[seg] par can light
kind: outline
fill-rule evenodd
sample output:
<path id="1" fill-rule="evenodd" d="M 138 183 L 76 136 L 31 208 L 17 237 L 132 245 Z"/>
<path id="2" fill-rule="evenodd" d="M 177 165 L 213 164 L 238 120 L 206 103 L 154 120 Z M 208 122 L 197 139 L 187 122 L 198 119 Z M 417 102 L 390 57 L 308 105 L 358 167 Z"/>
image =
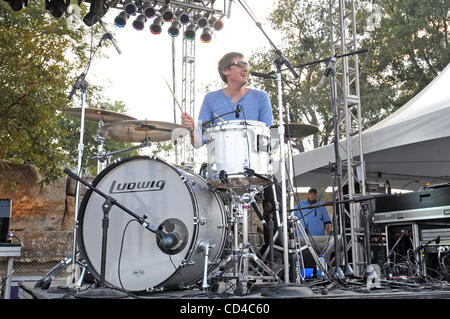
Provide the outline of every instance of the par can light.
<path id="1" fill-rule="evenodd" d="M 152 34 L 160 34 L 162 31 L 163 19 L 161 17 L 156 17 L 150 27 L 150 30 Z"/>
<path id="2" fill-rule="evenodd" d="M 180 31 L 181 24 L 179 22 L 175 21 L 171 25 L 168 30 L 168 34 L 173 37 L 177 37 L 179 35 Z"/>
<path id="3" fill-rule="evenodd" d="M 189 24 L 186 28 L 186 29 L 184 33 L 185 38 L 189 39 L 190 40 L 194 39 L 196 34 L 196 29 L 194 25 L 193 24 Z"/>
<path id="4" fill-rule="evenodd" d="M 139 31 L 143 30 L 146 22 L 147 20 L 146 16 L 144 14 L 140 14 L 133 22 L 133 24 L 132 24 L 134 28 L 135 29 Z"/>
<path id="5" fill-rule="evenodd" d="M 124 11 L 123 11 L 119 13 L 120 14 L 116 16 L 114 20 L 115 25 L 119 27 L 124 27 L 126 24 L 129 17 L 129 14 Z"/>

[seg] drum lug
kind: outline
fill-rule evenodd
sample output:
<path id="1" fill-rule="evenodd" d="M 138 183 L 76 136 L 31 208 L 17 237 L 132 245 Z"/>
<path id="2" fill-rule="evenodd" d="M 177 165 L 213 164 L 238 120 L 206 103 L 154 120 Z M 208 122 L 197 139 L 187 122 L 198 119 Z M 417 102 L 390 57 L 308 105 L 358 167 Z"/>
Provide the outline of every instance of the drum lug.
<path id="1" fill-rule="evenodd" d="M 204 217 L 198 218 L 199 217 L 194 217 L 194 225 L 199 225 L 197 224 L 204 225 L 207 223 L 205 218 Z"/>
<path id="2" fill-rule="evenodd" d="M 180 175 L 180 179 L 181 179 L 183 183 L 186 183 L 187 179 L 184 175 Z"/>
<path id="3" fill-rule="evenodd" d="M 181 266 L 183 267 L 187 265 L 193 265 L 196 263 L 193 261 L 188 261 L 184 259 L 181 261 Z"/>

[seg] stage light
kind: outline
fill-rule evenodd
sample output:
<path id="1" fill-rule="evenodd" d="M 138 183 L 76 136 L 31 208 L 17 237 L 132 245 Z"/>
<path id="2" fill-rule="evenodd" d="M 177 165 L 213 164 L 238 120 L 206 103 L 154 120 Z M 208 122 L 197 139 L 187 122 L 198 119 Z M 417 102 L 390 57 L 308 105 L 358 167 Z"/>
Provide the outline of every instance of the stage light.
<path id="1" fill-rule="evenodd" d="M 223 28 L 224 24 L 223 20 L 218 20 L 217 18 L 213 17 L 209 20 L 209 25 L 213 28 L 214 28 L 215 31 L 219 31 Z"/>
<path id="2" fill-rule="evenodd" d="M 146 22 L 147 21 L 147 17 L 143 14 L 140 14 L 133 22 L 133 24 L 132 24 L 134 28 L 135 29 L 139 31 L 143 30 Z"/>
<path id="3" fill-rule="evenodd" d="M 195 26 L 192 24 L 191 24 L 187 26 L 185 31 L 184 34 L 185 38 L 191 40 L 195 38 L 196 30 Z"/>
<path id="4" fill-rule="evenodd" d="M 184 25 L 190 22 L 191 18 L 189 13 L 181 11 L 177 13 L 177 18 L 180 23 Z"/>
<path id="5" fill-rule="evenodd" d="M 11 8 L 15 11 L 20 11 L 24 7 L 28 5 L 28 0 L 4 0 L 9 3 Z"/>
<path id="6" fill-rule="evenodd" d="M 166 7 L 162 7 L 160 11 L 161 13 L 162 19 L 167 22 L 171 22 L 173 20 L 174 16 L 174 15 L 170 8 Z"/>
<path id="7" fill-rule="evenodd" d="M 93 25 L 101 19 L 106 13 L 108 9 L 108 8 L 105 4 L 105 0 L 91 0 L 90 8 L 88 13 L 84 16 L 83 21 L 89 27 Z M 57 0 L 60 1 L 64 1 L 62 0 Z"/>
<path id="8" fill-rule="evenodd" d="M 202 42 L 207 43 L 209 43 L 211 41 L 212 37 L 212 31 L 209 27 L 205 27 L 207 28 L 204 28 L 200 38 Z"/>
<path id="9" fill-rule="evenodd" d="M 123 27 L 125 26 L 127 21 L 129 17 L 129 14 L 124 11 L 123 11 L 118 15 L 116 16 L 114 20 L 115 25 L 119 27 Z"/>
<path id="10" fill-rule="evenodd" d="M 194 18 L 195 23 L 196 23 L 199 28 L 205 28 L 208 24 L 208 19 L 206 15 L 204 16 L 199 15 L 201 14 L 197 14 Z"/>
<path id="11" fill-rule="evenodd" d="M 61 17 L 66 10 L 67 7 L 65 1 L 63 0 L 46 0 L 45 3 L 45 7 L 54 17 L 59 18 Z"/>
<path id="12" fill-rule="evenodd" d="M 162 30 L 163 20 L 161 17 L 156 17 L 150 27 L 150 30 L 152 34 L 160 34 Z"/>
<path id="13" fill-rule="evenodd" d="M 129 14 L 130 15 L 135 15 L 137 11 L 137 7 L 135 3 L 131 0 L 126 0 L 123 5 L 125 12 Z"/>
<path id="14" fill-rule="evenodd" d="M 169 28 L 168 31 L 169 35 L 173 37 L 177 37 L 179 35 L 180 31 L 181 24 L 178 22 L 176 21 L 175 20 Z"/>
<path id="15" fill-rule="evenodd" d="M 152 6 L 150 2 L 146 2 L 143 6 L 142 8 L 144 15 L 148 18 L 152 18 L 156 15 L 156 11 L 154 7 L 155 6 Z"/>

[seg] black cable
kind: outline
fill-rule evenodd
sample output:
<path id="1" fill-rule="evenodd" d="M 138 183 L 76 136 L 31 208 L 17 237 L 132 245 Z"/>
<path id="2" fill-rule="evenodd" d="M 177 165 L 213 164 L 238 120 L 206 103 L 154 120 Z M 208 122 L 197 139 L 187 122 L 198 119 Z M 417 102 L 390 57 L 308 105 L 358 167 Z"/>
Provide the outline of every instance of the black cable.
<path id="1" fill-rule="evenodd" d="M 123 291 L 126 291 L 121 280 L 120 268 L 121 264 L 122 252 L 123 251 L 124 239 L 126 231 L 130 223 L 134 221 L 136 222 L 140 222 L 136 219 L 132 219 L 128 221 L 124 228 L 121 240 L 120 250 L 119 254 L 118 267 L 118 277 L 120 285 Z"/>

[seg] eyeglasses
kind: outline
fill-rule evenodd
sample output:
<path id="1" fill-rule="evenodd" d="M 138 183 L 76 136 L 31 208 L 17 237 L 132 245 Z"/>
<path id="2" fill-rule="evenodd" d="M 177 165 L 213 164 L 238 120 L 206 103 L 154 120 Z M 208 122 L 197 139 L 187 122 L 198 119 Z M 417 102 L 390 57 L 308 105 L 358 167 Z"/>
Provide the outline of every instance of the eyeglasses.
<path id="1" fill-rule="evenodd" d="M 239 68 L 244 68 L 244 67 L 248 68 L 249 66 L 247 62 L 239 61 L 235 61 L 231 63 L 226 67 L 229 68 L 235 65 L 241 67 Z"/>

